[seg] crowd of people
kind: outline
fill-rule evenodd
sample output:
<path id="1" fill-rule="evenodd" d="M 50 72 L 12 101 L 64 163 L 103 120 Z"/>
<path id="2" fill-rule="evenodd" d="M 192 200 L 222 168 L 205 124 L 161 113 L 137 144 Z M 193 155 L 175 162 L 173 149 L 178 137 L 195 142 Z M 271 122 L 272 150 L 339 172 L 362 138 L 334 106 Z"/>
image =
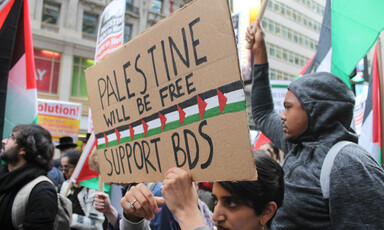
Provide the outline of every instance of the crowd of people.
<path id="1" fill-rule="evenodd" d="M 246 34 L 246 40 L 253 44 L 252 89 L 252 113 L 255 124 L 272 142 L 263 144 L 261 149 L 254 151 L 254 159 L 259 178 L 254 181 L 222 181 L 211 183 L 195 183 L 189 172 L 179 168 L 171 168 L 165 173 L 163 182 L 120 185 L 112 185 L 110 194 L 70 182 L 70 178 L 79 160 L 81 152 L 71 137 L 61 137 L 59 145 L 54 146 L 50 132 L 37 124 L 25 124 L 16 126 L 9 137 L 3 140 L 0 158 L 5 164 L 0 166 L 0 229 L 53 229 L 60 213 L 59 193 L 71 202 L 70 229 L 119 229 L 123 230 L 146 229 L 237 229 L 242 230 L 257 229 L 384 229 L 384 171 L 365 149 L 357 144 L 357 134 L 350 128 L 355 100 L 352 92 L 340 78 L 325 72 L 305 75 L 290 84 L 284 102 L 284 112 L 279 115 L 274 110 L 268 74 L 268 60 L 263 30 L 257 20 L 255 30 L 250 25 Z M 41 176 L 47 176 L 51 180 L 37 183 L 29 193 L 22 189 Z M 14 200 L 22 194 L 29 198 L 21 206 L 15 207 Z M 93 154 L 88 161 L 93 170 L 98 170 L 97 156 Z M 60 158 L 53 160 L 55 146 L 60 150 Z M 333 146 L 347 140 L 339 150 L 334 150 Z M 323 161 L 332 163 L 324 166 Z M 281 153 L 285 153 L 284 160 Z"/>

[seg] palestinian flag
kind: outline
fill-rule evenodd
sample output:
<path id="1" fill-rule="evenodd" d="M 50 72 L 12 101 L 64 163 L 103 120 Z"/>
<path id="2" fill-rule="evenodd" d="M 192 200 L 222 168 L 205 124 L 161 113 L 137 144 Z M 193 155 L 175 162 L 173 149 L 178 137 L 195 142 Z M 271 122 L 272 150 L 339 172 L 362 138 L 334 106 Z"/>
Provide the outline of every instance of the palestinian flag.
<path id="1" fill-rule="evenodd" d="M 359 61 L 364 57 L 371 48 L 377 39 L 380 33 L 384 28 L 384 1 L 380 0 L 365 1 L 355 0 L 339 0 L 335 1 L 327 0 L 325 10 L 318 48 L 314 61 L 315 69 L 316 72 L 324 71 L 333 73 L 343 79 L 346 84 L 351 87 L 349 76 L 356 66 Z"/>
<path id="2" fill-rule="evenodd" d="M 246 110 L 246 105 L 242 81 L 236 81 L 225 85 L 202 93 L 184 101 L 149 116 L 133 122 L 128 125 L 123 125 L 105 132 L 96 134 L 97 142 L 97 148 L 102 149 L 143 138 L 148 137 L 175 129 L 185 125 L 191 124 L 207 118 L 218 116 L 222 114 L 238 112 L 241 111 Z M 109 122 L 112 127 L 112 121 L 109 121 Z"/>
<path id="3" fill-rule="evenodd" d="M 359 144 L 362 146 L 381 164 L 381 145 L 382 147 L 381 138 L 381 125 L 380 118 L 381 114 L 380 105 L 380 94 L 379 83 L 380 85 L 379 76 L 378 66 L 377 49 L 377 45 L 376 47 L 373 59 L 372 70 L 372 75 L 370 79 L 369 86 L 368 96 L 366 100 L 363 122 L 359 139 Z"/>
<path id="4" fill-rule="evenodd" d="M 74 171 L 72 175 L 71 180 L 73 183 L 77 183 L 85 187 L 92 188 L 98 190 L 99 186 L 99 174 L 98 172 L 91 169 L 90 170 L 89 163 L 89 156 L 91 155 L 92 151 L 96 146 L 95 137 L 94 133 L 92 133 L 88 141 L 87 140 L 87 144 L 82 153 Z M 109 186 L 108 185 L 104 186 L 104 192 L 109 192 Z"/>
<path id="5" fill-rule="evenodd" d="M 271 143 L 271 140 L 267 137 L 261 132 L 260 133 L 258 137 L 254 146 L 253 150 L 256 150 L 260 148 L 263 143 Z"/>
<path id="6" fill-rule="evenodd" d="M 37 96 L 35 74 L 35 68 L 33 48 L 29 9 L 29 2 L 21 0 L 0 1 L 0 56 L 1 54 L 0 68 L 0 134 L 3 138 L 9 136 L 14 126 L 18 124 L 27 123 L 37 123 Z"/>

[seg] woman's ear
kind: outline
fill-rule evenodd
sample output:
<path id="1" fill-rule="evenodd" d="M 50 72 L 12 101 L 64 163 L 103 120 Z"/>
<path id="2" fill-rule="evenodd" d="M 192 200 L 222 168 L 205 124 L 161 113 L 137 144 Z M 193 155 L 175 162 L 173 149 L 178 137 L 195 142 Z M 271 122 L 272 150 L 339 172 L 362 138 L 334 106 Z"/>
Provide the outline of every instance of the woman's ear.
<path id="1" fill-rule="evenodd" d="M 275 213 L 277 209 L 277 204 L 274 202 L 272 201 L 267 204 L 267 205 L 260 217 L 260 224 L 263 226 L 265 226 L 268 221 L 272 218 Z"/>

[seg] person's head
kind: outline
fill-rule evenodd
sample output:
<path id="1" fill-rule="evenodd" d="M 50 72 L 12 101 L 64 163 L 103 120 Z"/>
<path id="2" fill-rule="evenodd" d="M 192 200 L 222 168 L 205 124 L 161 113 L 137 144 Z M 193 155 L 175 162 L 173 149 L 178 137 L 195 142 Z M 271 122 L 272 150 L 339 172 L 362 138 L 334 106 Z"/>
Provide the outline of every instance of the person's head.
<path id="1" fill-rule="evenodd" d="M 284 102 L 285 111 L 280 116 L 283 122 L 283 129 L 287 140 L 295 142 L 306 140 L 317 140 L 319 136 L 329 135 L 331 130 L 334 134 L 338 130 L 345 130 L 349 131 L 353 115 L 354 104 L 355 102 L 353 93 L 343 81 L 338 77 L 330 73 L 322 72 L 305 75 L 290 84 Z"/>
<path id="2" fill-rule="evenodd" d="M 255 161 L 258 174 L 258 181 L 218 182 L 214 182 L 212 194 L 214 198 L 215 204 L 214 212 L 212 217 L 218 226 L 227 229 L 240 229 L 244 230 L 253 229 L 260 229 L 269 222 L 274 215 L 276 211 L 282 204 L 284 196 L 284 174 L 280 165 L 270 157 L 264 154 L 255 154 Z"/>
<path id="3" fill-rule="evenodd" d="M 12 133 L 9 138 L 2 140 L 4 148 L 0 158 L 3 160 L 13 169 L 17 168 L 27 163 L 33 163 L 37 165 L 42 169 L 46 171 L 50 170 L 52 166 L 52 159 L 54 151 L 54 147 L 51 136 L 50 132 L 38 125 L 34 124 L 21 124 L 13 128 Z"/>
<path id="4" fill-rule="evenodd" d="M 83 151 L 91 135 L 91 133 L 87 133 L 85 137 L 81 137 L 78 139 L 82 141 L 82 145 L 81 148 Z"/>
<path id="5" fill-rule="evenodd" d="M 280 160 L 279 150 L 273 143 L 269 142 L 264 142 L 260 147 L 260 149 L 263 149 L 268 151 L 275 160 Z"/>
<path id="6" fill-rule="evenodd" d="M 77 145 L 77 144 L 73 142 L 73 138 L 69 136 L 64 136 L 59 139 L 59 144 L 55 147 L 58 148 L 60 151 L 61 155 L 68 151 L 69 150 L 73 149 L 78 146 Z"/>
<path id="7" fill-rule="evenodd" d="M 68 179 L 71 177 L 74 170 L 78 162 L 82 152 L 76 149 L 71 149 L 64 153 L 61 158 L 62 170 L 66 178 Z"/>

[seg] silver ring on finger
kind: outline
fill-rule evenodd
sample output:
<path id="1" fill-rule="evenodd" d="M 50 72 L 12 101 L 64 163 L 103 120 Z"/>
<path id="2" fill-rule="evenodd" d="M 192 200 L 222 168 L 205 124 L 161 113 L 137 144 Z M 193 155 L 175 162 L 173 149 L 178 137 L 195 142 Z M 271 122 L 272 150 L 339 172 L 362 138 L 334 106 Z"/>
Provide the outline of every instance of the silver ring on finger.
<path id="1" fill-rule="evenodd" d="M 132 209 L 134 209 L 134 207 L 135 209 L 134 204 L 137 200 L 136 199 L 132 202 L 128 202 L 128 206 Z"/>

